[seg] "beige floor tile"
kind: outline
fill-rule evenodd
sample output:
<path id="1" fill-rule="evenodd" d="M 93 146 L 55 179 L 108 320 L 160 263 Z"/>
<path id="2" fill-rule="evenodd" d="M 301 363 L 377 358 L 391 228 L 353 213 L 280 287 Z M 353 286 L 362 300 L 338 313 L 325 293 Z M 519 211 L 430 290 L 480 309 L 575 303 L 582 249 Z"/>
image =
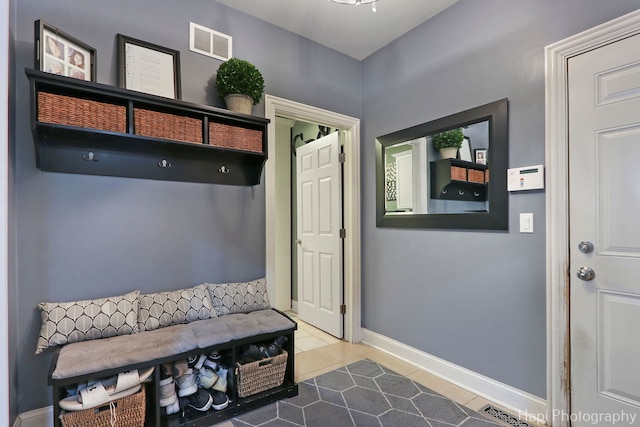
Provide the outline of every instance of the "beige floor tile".
<path id="1" fill-rule="evenodd" d="M 367 358 L 401 375 L 407 376 L 413 372 L 417 371 L 419 368 L 409 363 L 403 361 L 385 352 L 375 349 L 371 349 L 367 354 Z"/>
<path id="2" fill-rule="evenodd" d="M 294 345 L 302 351 L 306 351 L 315 349 L 327 346 L 328 343 L 320 337 L 313 335 L 309 335 L 296 340 Z"/>
<path id="3" fill-rule="evenodd" d="M 210 427 L 234 427 L 234 425 L 230 420 L 226 420 L 216 424 Z"/>
<path id="4" fill-rule="evenodd" d="M 311 335 L 308 331 L 299 329 L 295 331 L 294 335 L 294 339 L 297 340 L 300 338 L 306 337 L 307 336 L 311 336 Z"/>
<path id="5" fill-rule="evenodd" d="M 459 387 L 423 370 L 418 370 L 407 375 L 407 377 L 456 402 L 460 404 L 465 405 L 477 397 L 476 395 L 466 390 Z"/>

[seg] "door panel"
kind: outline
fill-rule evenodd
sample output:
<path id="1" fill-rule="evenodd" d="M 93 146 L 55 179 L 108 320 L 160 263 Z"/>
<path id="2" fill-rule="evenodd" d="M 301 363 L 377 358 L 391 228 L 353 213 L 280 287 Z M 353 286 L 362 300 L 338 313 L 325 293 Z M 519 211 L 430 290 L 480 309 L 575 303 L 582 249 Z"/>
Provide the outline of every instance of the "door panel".
<path id="1" fill-rule="evenodd" d="M 333 133 L 296 149 L 297 166 L 298 216 L 298 314 L 300 319 L 317 327 L 339 338 L 343 337 L 343 316 L 340 309 L 343 302 L 342 263 L 342 240 L 340 236 L 340 230 L 342 226 L 342 200 L 341 165 L 339 160 L 340 146 L 339 133 Z"/>
<path id="2" fill-rule="evenodd" d="M 571 378 L 571 405 L 573 414 L 626 414 L 616 426 L 629 426 L 638 418 L 640 401 L 640 371 L 637 366 L 640 356 L 640 281 L 636 279 L 640 274 L 640 169 L 637 165 L 640 154 L 640 34 L 569 59 L 569 114 L 570 298 Z M 578 273 L 586 267 L 596 273 L 591 280 L 585 276 L 578 278 Z M 577 417 L 572 426 L 594 425 L 589 420 Z M 579 250 L 582 241 L 593 242 L 592 252 Z"/>

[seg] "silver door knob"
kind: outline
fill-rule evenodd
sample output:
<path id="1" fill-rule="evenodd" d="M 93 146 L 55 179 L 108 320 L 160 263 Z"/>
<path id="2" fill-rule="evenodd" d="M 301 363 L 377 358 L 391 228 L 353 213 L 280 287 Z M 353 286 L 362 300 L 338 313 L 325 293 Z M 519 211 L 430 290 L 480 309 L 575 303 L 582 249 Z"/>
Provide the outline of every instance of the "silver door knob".
<path id="1" fill-rule="evenodd" d="M 299 239 L 295 241 L 297 242 L 296 243 L 299 245 L 303 244 L 301 243 L 303 242 Z"/>
<path id="2" fill-rule="evenodd" d="M 594 247 L 593 243 L 589 241 L 581 241 L 578 245 L 578 249 L 583 253 L 590 253 L 593 251 Z"/>
<path id="3" fill-rule="evenodd" d="M 594 270 L 588 267 L 580 267 L 577 272 L 577 277 L 581 280 L 586 281 L 590 281 L 594 279 L 595 278 L 595 274 Z"/>

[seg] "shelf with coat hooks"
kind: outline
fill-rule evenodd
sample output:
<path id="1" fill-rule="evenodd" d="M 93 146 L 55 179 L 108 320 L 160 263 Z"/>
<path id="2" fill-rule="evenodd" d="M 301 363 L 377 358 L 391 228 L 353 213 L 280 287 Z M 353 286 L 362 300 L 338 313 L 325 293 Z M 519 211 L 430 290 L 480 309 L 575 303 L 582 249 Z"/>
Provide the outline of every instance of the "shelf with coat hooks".
<path id="1" fill-rule="evenodd" d="M 162 180 L 237 185 L 259 185 L 267 153 L 267 131 L 268 119 L 236 113 L 223 109 L 145 94 L 93 82 L 88 82 L 34 70 L 26 69 L 31 91 L 31 127 L 36 148 L 36 166 L 43 171 Z"/>
<path id="2" fill-rule="evenodd" d="M 486 165 L 455 159 L 444 159 L 430 162 L 431 199 L 471 201 L 487 201 L 487 184 L 489 181 L 489 170 Z"/>

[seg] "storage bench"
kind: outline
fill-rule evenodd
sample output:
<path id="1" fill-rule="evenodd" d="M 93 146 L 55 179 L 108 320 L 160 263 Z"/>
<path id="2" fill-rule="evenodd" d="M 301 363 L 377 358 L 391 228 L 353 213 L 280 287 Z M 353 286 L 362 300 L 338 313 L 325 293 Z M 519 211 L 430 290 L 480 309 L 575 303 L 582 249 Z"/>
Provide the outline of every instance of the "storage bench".
<path id="1" fill-rule="evenodd" d="M 298 387 L 294 380 L 294 333 L 298 325 L 284 313 L 269 307 L 265 282 L 256 281 L 244 284 L 202 285 L 178 291 L 141 295 L 137 292 L 121 296 L 97 300 L 68 303 L 42 303 L 40 307 L 43 312 L 43 326 L 37 352 L 44 352 L 43 346 L 58 346 L 51 365 L 49 382 L 52 387 L 55 426 L 61 426 L 59 401 L 66 397 L 68 389 L 92 380 L 113 377 L 120 373 L 154 367 L 149 382 L 143 384 L 146 401 L 145 426 L 209 426 L 225 419 L 280 399 L 297 395 Z M 225 368 L 231 369 L 227 391 L 230 405 L 221 410 L 198 411 L 190 407 L 176 415 L 163 416 L 159 400 L 162 365 L 213 352 L 225 354 Z M 133 332 L 104 338 L 64 343 L 73 335 L 63 336 L 50 324 L 68 318 L 80 317 L 82 312 L 97 312 L 96 307 L 102 307 L 100 312 L 111 311 L 105 305 L 125 307 L 125 313 L 129 313 L 127 301 L 133 303 L 132 311 L 138 313 L 127 321 L 135 326 Z M 239 392 L 237 371 L 244 366 L 238 365 L 242 353 L 249 345 L 270 342 L 279 337 L 285 337 L 281 354 L 264 362 L 277 368 L 280 379 L 266 381 L 267 386 L 256 387 L 254 393 Z M 169 312 L 173 317 L 155 307 L 149 307 L 161 299 L 163 306 L 172 308 Z M 179 317 L 172 306 L 185 308 L 185 316 Z M 198 309 L 195 318 L 188 305 L 189 300 Z M 91 325 L 99 329 L 105 327 L 96 318 Z M 245 296 L 248 303 L 241 301 L 240 294 Z M 122 318 L 117 322 L 121 327 L 124 322 Z M 262 288 L 264 299 L 259 296 Z M 67 309 L 65 316 L 59 313 Z"/>

